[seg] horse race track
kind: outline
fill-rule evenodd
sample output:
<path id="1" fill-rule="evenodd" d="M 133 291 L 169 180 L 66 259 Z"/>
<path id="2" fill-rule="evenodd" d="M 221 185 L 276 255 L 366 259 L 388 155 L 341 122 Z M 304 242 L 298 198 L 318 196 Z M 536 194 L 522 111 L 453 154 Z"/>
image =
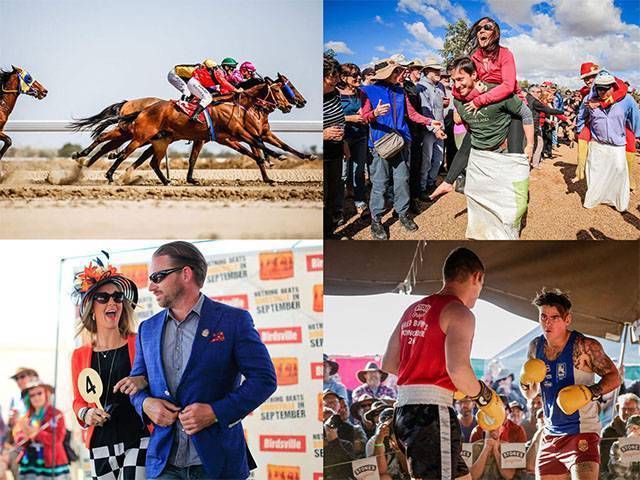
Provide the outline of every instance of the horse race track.
<path id="1" fill-rule="evenodd" d="M 628 240 L 640 238 L 640 193 L 638 189 L 631 193 L 628 212 L 620 213 L 608 206 L 600 205 L 592 209 L 583 209 L 582 204 L 586 190 L 586 181 L 572 182 L 576 170 L 577 158 L 576 148 L 572 149 L 562 144 L 554 153 L 554 159 L 544 159 L 541 170 L 532 170 L 530 178 L 528 211 L 525 225 L 521 232 L 521 240 L 576 240 L 607 239 Z M 421 203 L 420 213 L 413 218 L 420 228 L 414 232 L 407 232 L 390 212 L 383 217 L 383 225 L 388 229 L 391 239 L 422 239 L 445 240 L 465 239 L 467 220 L 466 200 L 463 194 L 452 192 L 431 203 Z M 357 216 L 352 201 L 347 201 L 347 223 L 337 233 L 343 238 L 370 239 L 370 221 Z M 640 183 L 640 156 L 636 155 L 635 178 Z"/>
<path id="2" fill-rule="evenodd" d="M 8 238 L 292 238 L 322 238 L 322 161 L 302 162 L 286 160 L 267 170 L 275 185 L 263 184 L 258 168 L 238 168 L 252 164 L 235 160 L 211 169 L 198 165 L 194 174 L 200 185 L 194 186 L 186 182 L 186 164 L 178 160 L 172 160 L 171 185 L 163 187 L 151 170 L 142 168 L 136 171 L 140 176 L 134 184 L 118 185 L 117 181 L 124 169 L 115 174 L 116 183 L 109 185 L 103 175 L 110 163 L 97 163 L 89 169 L 78 167 L 74 161 L 67 159 L 46 160 L 6 159 L 2 160 L 3 174 L 0 184 L 0 211 L 1 237 Z"/>

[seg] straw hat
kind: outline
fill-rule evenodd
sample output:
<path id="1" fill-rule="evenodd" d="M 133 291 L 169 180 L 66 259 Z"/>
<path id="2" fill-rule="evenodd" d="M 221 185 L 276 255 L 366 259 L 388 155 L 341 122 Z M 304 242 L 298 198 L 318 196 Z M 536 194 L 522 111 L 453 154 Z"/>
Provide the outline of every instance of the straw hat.
<path id="1" fill-rule="evenodd" d="M 385 60 L 375 65 L 375 73 L 371 80 L 385 80 L 389 78 L 393 73 L 397 69 L 401 69 L 406 68 L 392 60 Z"/>
<path id="2" fill-rule="evenodd" d="M 429 69 L 436 70 L 440 71 L 444 69 L 444 66 L 439 63 L 433 58 L 429 58 L 423 68 L 424 69 Z"/>
<path id="3" fill-rule="evenodd" d="M 16 373 L 10 377 L 11 379 L 16 380 L 18 376 L 22 374 L 26 374 L 31 375 L 37 377 L 39 376 L 36 370 L 26 367 L 19 367 L 16 371 Z"/>

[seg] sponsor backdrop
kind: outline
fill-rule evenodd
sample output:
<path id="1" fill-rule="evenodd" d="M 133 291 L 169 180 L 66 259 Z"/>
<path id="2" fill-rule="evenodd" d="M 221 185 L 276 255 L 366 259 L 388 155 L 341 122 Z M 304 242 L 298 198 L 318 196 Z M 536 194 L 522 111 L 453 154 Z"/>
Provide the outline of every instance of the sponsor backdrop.
<path id="1" fill-rule="evenodd" d="M 323 262 L 322 245 L 217 254 L 214 246 L 220 242 L 198 243 L 208 262 L 208 271 L 203 293 L 214 300 L 247 310 L 251 313 L 257 328 L 272 357 L 278 380 L 278 389 L 264 404 L 245 418 L 243 424 L 249 447 L 258 465 L 251 478 L 273 480 L 322 479 L 321 395 L 323 326 L 322 322 L 323 302 Z M 160 310 L 152 293 L 148 291 L 149 262 L 153 249 L 112 256 L 111 263 L 136 282 L 140 296 L 136 312 L 140 322 Z M 68 297 L 75 273 L 89 261 L 89 257 L 63 263 L 61 278 L 62 297 Z M 70 410 L 71 398 L 58 398 L 58 405 L 63 409 Z M 57 379 L 64 390 L 70 392 L 70 380 L 62 376 Z M 69 362 L 72 347 L 60 356 L 59 362 Z M 71 425 L 78 427 L 70 414 Z"/>

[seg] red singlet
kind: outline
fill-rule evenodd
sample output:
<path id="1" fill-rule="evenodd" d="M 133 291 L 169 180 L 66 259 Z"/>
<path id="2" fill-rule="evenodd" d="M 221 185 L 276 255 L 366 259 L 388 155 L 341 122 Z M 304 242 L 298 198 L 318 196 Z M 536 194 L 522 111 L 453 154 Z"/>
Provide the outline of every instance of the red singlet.
<path id="1" fill-rule="evenodd" d="M 446 336 L 440 328 L 439 319 L 442 309 L 451 302 L 460 302 L 457 296 L 436 294 L 426 297 L 410 306 L 404 313 L 401 321 L 400 342 L 401 346 L 400 355 L 400 361 L 397 385 L 435 385 L 453 391 L 457 390 L 447 372 L 445 353 L 445 340 Z"/>

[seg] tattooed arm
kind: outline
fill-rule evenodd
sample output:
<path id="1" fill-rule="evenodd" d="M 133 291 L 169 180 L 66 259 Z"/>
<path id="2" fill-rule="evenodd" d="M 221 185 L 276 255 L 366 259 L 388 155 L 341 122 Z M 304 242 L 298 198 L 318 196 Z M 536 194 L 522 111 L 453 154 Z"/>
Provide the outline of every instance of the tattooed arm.
<path id="1" fill-rule="evenodd" d="M 581 370 L 592 371 L 601 377 L 600 381 L 589 387 L 594 396 L 599 396 L 610 392 L 619 387 L 621 383 L 620 375 L 617 368 L 613 362 L 604 351 L 601 344 L 596 340 L 588 337 L 580 336 L 576 343 L 574 353 L 574 365 Z"/>

